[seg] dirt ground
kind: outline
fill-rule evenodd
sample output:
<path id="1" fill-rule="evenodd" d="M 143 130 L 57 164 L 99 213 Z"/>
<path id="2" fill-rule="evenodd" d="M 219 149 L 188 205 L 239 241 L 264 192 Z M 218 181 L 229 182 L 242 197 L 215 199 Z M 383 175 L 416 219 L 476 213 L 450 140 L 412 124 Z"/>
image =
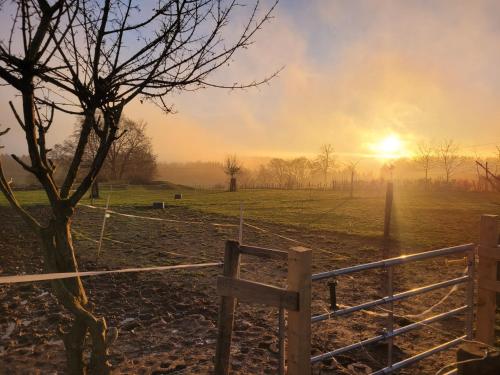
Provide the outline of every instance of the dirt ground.
<path id="1" fill-rule="evenodd" d="M 218 298 L 215 291 L 216 278 L 222 271 L 220 266 L 200 269 L 144 273 L 117 274 L 85 278 L 84 283 L 97 314 L 106 317 L 109 326 L 118 327 L 119 335 L 111 351 L 111 361 L 117 374 L 211 374 L 215 350 Z M 214 225 L 208 223 L 237 224 L 234 219 L 211 214 L 205 214 L 182 207 L 168 207 L 164 210 L 153 210 L 142 207 L 117 207 L 118 212 L 168 219 L 200 222 L 190 224 L 125 217 L 112 214 L 107 223 L 101 256 L 96 266 L 96 240 L 99 236 L 102 210 L 80 207 L 74 221 L 74 236 L 81 270 L 109 269 L 218 261 L 222 259 L 225 240 L 237 237 L 237 227 Z M 0 374 L 65 374 L 64 344 L 56 332 L 58 327 L 64 329 L 70 317 L 60 310 L 47 282 L 28 284 L 0 285 Z M 316 230 L 305 233 L 294 228 L 258 222 L 250 222 L 267 232 L 244 227 L 244 243 L 286 250 L 296 244 L 273 233 L 300 241 L 313 249 L 313 273 L 381 259 L 386 256 L 417 252 L 419 249 L 399 249 L 397 243 L 386 245 L 377 240 Z M 237 308 L 232 350 L 232 368 L 234 374 L 276 374 L 278 365 L 277 334 L 277 311 L 270 308 L 240 303 Z M 36 239 L 10 209 L 0 206 L 0 275 L 43 273 L 43 264 Z M 361 313 L 314 324 L 312 346 L 314 355 L 368 338 L 382 331 L 386 321 L 381 309 L 372 309 L 373 313 Z M 463 334 L 465 320 L 461 316 L 410 332 L 395 339 L 395 361 L 411 356 Z M 314 366 L 313 374 L 364 374 L 386 366 L 387 346 L 383 343 L 344 354 Z M 395 272 L 395 292 L 421 286 L 461 275 L 466 265 L 459 261 L 449 264 L 440 259 L 397 268 Z M 338 302 L 343 305 L 354 305 L 382 296 L 385 289 L 384 274 L 370 271 L 338 278 Z M 286 265 L 276 261 L 265 261 L 244 256 L 241 277 L 280 286 L 285 285 Z M 395 305 L 397 315 L 418 314 L 437 302 L 449 289 L 417 297 Z M 443 366 L 454 361 L 454 351 L 450 350 L 431 357 L 403 371 L 407 374 L 433 374 Z M 419 317 L 396 318 L 397 327 L 464 304 L 464 293 L 462 287 L 432 311 Z M 313 315 L 329 310 L 329 296 L 326 282 L 313 283 Z M 33 207 L 32 211 L 42 219 L 47 211 L 42 207 Z"/>

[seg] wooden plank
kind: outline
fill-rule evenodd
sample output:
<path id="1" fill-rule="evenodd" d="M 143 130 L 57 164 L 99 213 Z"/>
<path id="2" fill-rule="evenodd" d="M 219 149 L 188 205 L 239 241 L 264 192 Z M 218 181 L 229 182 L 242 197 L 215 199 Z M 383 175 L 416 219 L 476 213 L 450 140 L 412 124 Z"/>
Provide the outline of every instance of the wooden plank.
<path id="1" fill-rule="evenodd" d="M 278 322 L 278 340 L 279 358 L 278 371 L 279 375 L 285 375 L 285 318 L 285 311 L 282 307 L 279 309 Z"/>
<path id="2" fill-rule="evenodd" d="M 299 292 L 299 311 L 288 311 L 288 375 L 311 375 L 311 365 L 310 361 L 311 357 L 311 274 L 312 250 L 302 247 L 293 247 L 288 254 L 288 290 Z"/>
<path id="3" fill-rule="evenodd" d="M 478 281 L 478 290 L 477 321 L 477 327 L 476 336 L 477 340 L 493 346 L 495 339 L 495 320 L 496 298 L 496 292 L 492 290 L 489 282 L 496 282 L 497 278 L 497 267 L 498 262 L 486 257 L 481 256 L 486 250 L 479 250 Z M 482 215 L 481 219 L 480 236 L 480 248 L 488 248 L 497 247 L 499 230 L 498 229 L 498 216 L 494 215 Z"/>
<path id="4" fill-rule="evenodd" d="M 240 301 L 252 303 L 263 304 L 275 307 L 282 307 L 289 310 L 298 310 L 298 293 L 296 292 L 261 283 L 245 280 L 231 278 L 223 276 L 219 276 L 217 280 L 217 291 L 219 295 L 237 298 Z"/>
<path id="5" fill-rule="evenodd" d="M 234 312 L 236 304 L 236 298 L 221 295 L 218 319 L 218 331 L 214 370 L 216 375 L 228 375 L 230 370 L 230 350 L 233 326 L 234 322 Z M 227 241 L 225 247 L 223 273 L 226 277 L 235 278 L 239 276 L 240 264 L 240 258 L 239 245 L 237 241 Z"/>
<path id="6" fill-rule="evenodd" d="M 240 253 L 269 259 L 286 260 L 289 254 L 285 251 L 278 250 L 260 247 L 241 245 L 240 248 Z"/>
<path id="7" fill-rule="evenodd" d="M 492 280 L 488 278 L 481 278 L 481 276 L 478 280 L 479 285 L 481 285 L 481 288 L 498 293 L 500 293 L 500 281 L 494 280 Z"/>

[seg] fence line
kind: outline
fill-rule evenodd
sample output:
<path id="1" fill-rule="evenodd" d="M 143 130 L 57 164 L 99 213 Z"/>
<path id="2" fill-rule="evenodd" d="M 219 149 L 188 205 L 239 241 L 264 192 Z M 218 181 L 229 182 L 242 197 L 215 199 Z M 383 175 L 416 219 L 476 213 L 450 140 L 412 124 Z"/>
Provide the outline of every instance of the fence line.
<path id="1" fill-rule="evenodd" d="M 114 239 L 108 236 L 103 236 L 103 239 L 110 242 L 131 246 L 135 248 L 146 249 L 151 249 L 149 246 L 141 245 Z M 198 255 L 191 255 L 162 250 L 162 253 L 187 258 L 193 258 L 200 259 L 208 261 L 213 261 L 213 259 L 209 259 L 205 257 Z M 76 234 L 86 240 L 90 241 L 94 243 L 99 243 L 99 241 L 92 238 L 85 233 L 80 230 L 76 230 L 72 227 L 72 232 Z"/>
<path id="2" fill-rule="evenodd" d="M 179 220 L 145 216 L 129 214 L 127 214 L 108 209 L 107 212 L 113 214 L 126 217 L 142 219 L 147 220 L 162 221 L 179 223 L 190 224 L 202 224 L 215 226 L 222 227 L 235 227 L 239 228 L 241 226 L 238 224 L 222 223 L 213 222 L 191 221 L 185 221 Z M 290 242 L 309 247 L 312 245 L 306 243 L 287 236 L 285 236 L 246 222 L 242 222 L 243 225 L 261 232 L 270 234 Z M 350 259 L 350 257 L 336 253 L 332 251 L 324 249 L 318 248 L 314 248 L 312 249 L 330 255 L 335 254 L 336 258 L 331 260 L 341 260 Z M 82 206 L 94 209 L 103 209 L 105 208 L 82 204 L 79 204 Z"/>
<path id="3" fill-rule="evenodd" d="M 343 260 L 350 259 L 350 257 L 343 255 L 337 253 L 332 251 L 316 247 L 313 247 L 311 245 L 301 241 L 273 232 L 255 225 L 244 222 L 243 225 L 252 228 L 261 232 L 270 234 L 291 242 L 311 248 L 311 246 L 313 251 L 314 250 L 325 253 L 325 254 L 332 255 L 332 254 L 336 256 L 336 258 L 331 258 L 331 260 Z"/>
<path id="4" fill-rule="evenodd" d="M 107 274 L 128 273 L 160 271 L 182 269 L 202 268 L 211 267 L 218 267 L 223 265 L 223 262 L 213 262 L 211 263 L 185 264 L 166 266 L 136 268 L 130 268 L 111 270 L 91 271 L 73 272 L 55 273 L 37 274 L 23 275 L 1 276 L 0 279 L 0 284 L 9 284 L 27 282 L 47 281 L 70 278 L 77 277 L 83 277 L 103 275 Z"/>
<path id="5" fill-rule="evenodd" d="M 126 217 L 142 219 L 146 220 L 161 221 L 178 223 L 185 224 L 203 224 L 216 226 L 231 227 L 235 227 L 239 226 L 235 224 L 223 223 L 210 222 L 196 221 L 191 221 L 170 219 L 148 216 L 129 214 L 124 213 L 91 205 L 79 204 L 81 206 L 89 208 L 94 209 L 106 210 L 108 213 Z"/>
<path id="6" fill-rule="evenodd" d="M 390 309 L 385 311 L 388 318 L 388 327 L 384 333 L 310 358 L 312 363 L 316 363 L 326 359 L 357 348 L 362 348 L 366 345 L 384 340 L 388 342 L 388 358 L 386 367 L 373 373 L 378 374 L 391 373 L 429 356 L 453 346 L 465 339 L 472 339 L 473 290 L 475 258 L 475 246 L 471 244 L 457 246 L 383 260 L 315 274 L 311 277 L 313 281 L 340 276 L 371 269 L 381 268 L 391 271 L 393 266 L 420 260 L 429 259 L 459 253 L 467 253 L 467 262 L 466 275 L 453 279 L 395 294 L 392 294 L 392 279 L 389 278 L 389 294 L 382 298 L 351 307 L 343 307 L 339 310 L 336 302 L 336 298 L 332 300 L 330 310 L 326 313 L 318 315 L 312 317 L 312 323 L 327 320 L 333 317 L 351 314 L 356 311 L 363 311 L 368 308 L 386 304 L 390 304 Z M 392 352 L 393 338 L 409 331 L 460 313 L 466 313 L 465 335 L 459 337 L 409 358 L 393 364 Z M 431 311 L 437 306 L 442 303 L 455 291 L 455 287 L 462 282 L 468 285 L 465 305 L 460 307 L 410 324 L 400 328 L 393 329 L 394 306 L 392 302 L 397 301 L 444 287 L 455 286 L 446 295 L 430 308 L 418 314 L 408 316 L 421 316 Z M 335 289 L 333 291 L 335 297 Z"/>

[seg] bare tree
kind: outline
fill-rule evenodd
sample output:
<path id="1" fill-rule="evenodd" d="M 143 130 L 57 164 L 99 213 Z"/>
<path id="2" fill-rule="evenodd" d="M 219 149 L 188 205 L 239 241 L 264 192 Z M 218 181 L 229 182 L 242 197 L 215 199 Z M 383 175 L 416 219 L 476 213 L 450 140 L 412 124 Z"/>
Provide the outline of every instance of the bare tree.
<path id="1" fill-rule="evenodd" d="M 231 155 L 226 158 L 224 164 L 224 172 L 230 177 L 230 181 L 229 192 L 233 192 L 237 191 L 237 185 L 236 176 L 241 172 L 242 166 L 242 165 L 236 156 L 237 155 Z"/>
<path id="2" fill-rule="evenodd" d="M 325 188 L 328 183 L 328 176 L 330 171 L 334 169 L 335 163 L 334 150 L 332 144 L 325 144 L 320 147 L 320 152 L 318 156 L 317 155 L 317 160 L 318 166 L 323 175 L 324 183 Z"/>
<path id="3" fill-rule="evenodd" d="M 456 171 L 463 163 L 464 159 L 459 153 L 460 149 L 458 145 L 452 140 L 444 140 L 440 145 L 438 151 L 439 153 L 439 157 L 445 176 L 446 183 L 449 183 L 451 178 Z"/>
<path id="4" fill-rule="evenodd" d="M 141 1 L 120 1 L 60 0 L 52 2 L 45 0 L 14 0 L 15 15 L 8 34 L 0 39 L 0 79 L 17 91 L 21 101 L 21 112 L 10 101 L 10 106 L 25 136 L 30 158 L 29 164 L 13 154 L 14 159 L 37 178 L 47 195 L 51 212 L 47 224 L 40 222 L 21 206 L 0 168 L 0 188 L 13 208 L 39 237 L 47 272 L 74 272 L 78 270 L 71 234 L 71 220 L 76 206 L 92 184 L 102 167 L 114 142 L 121 137 L 120 120 L 124 107 L 134 99 L 151 101 L 170 114 L 174 108 L 164 100 L 171 92 L 212 86 L 231 88 L 255 86 L 272 78 L 246 84 L 216 84 L 208 80 L 210 74 L 231 62 L 237 50 L 247 47 L 255 34 L 268 19 L 275 5 L 261 12 L 258 0 L 250 7 L 241 8 L 235 1 L 211 0 L 169 0 L 155 2 L 154 8 L 141 9 Z M 80 277 L 52 281 L 52 286 L 59 301 L 73 316 L 72 325 L 63 333 L 69 374 L 109 374 L 108 350 L 116 331 L 108 329 L 105 318 L 96 316 L 88 306 L 88 299 Z M 58 184 L 54 177 L 55 166 L 46 143 L 46 136 L 51 128 L 56 110 L 83 117 L 79 140 L 62 183 Z M 75 183 L 92 131 L 99 137 L 99 143 L 96 152 L 80 182 Z M 238 7 L 237 25 L 241 25 L 240 32 L 226 31 Z M 90 334 L 90 360 L 85 364 L 84 355 L 87 333 Z M 241 23 L 241 14 L 248 11 L 246 22 Z"/>
<path id="5" fill-rule="evenodd" d="M 288 168 L 287 167 L 289 178 L 289 180 L 287 184 L 289 188 L 295 187 L 298 188 L 302 188 L 309 176 L 311 169 L 311 164 L 310 160 L 305 157 L 298 157 L 287 162 Z"/>
<path id="6" fill-rule="evenodd" d="M 122 120 L 123 124 L 123 128 L 126 132 L 115 142 L 111 146 L 108 157 L 110 170 L 110 178 L 114 180 L 122 180 L 125 176 L 127 172 L 131 172 L 135 169 L 134 166 L 140 163 L 142 168 L 146 169 L 150 163 L 144 163 L 148 160 L 155 164 L 155 158 L 152 154 L 152 148 L 151 141 L 145 133 L 146 122 L 137 122 L 126 118 Z"/>
<path id="7" fill-rule="evenodd" d="M 425 184 L 426 188 L 428 187 L 429 177 L 429 173 L 434 164 L 435 156 L 435 149 L 431 142 L 419 142 L 414 159 L 415 163 L 417 163 L 423 171 L 425 176 Z"/>
<path id="8" fill-rule="evenodd" d="M 268 165 L 263 165 L 261 164 L 256 172 L 256 174 L 255 178 L 257 186 L 271 188 L 269 187 L 274 187 L 274 179 L 275 177 L 272 172 Z"/>
<path id="9" fill-rule="evenodd" d="M 111 146 L 106 159 L 102 167 L 99 175 L 101 180 L 118 180 L 139 181 L 146 182 L 152 180 L 156 165 L 156 157 L 153 153 L 151 139 L 145 134 L 146 123 L 134 121 L 128 118 L 122 117 L 119 126 L 122 132 L 122 136 L 115 140 Z M 52 159 L 67 169 L 78 145 L 81 131 L 81 123 L 79 123 L 71 136 L 61 145 L 57 144 L 51 153 Z M 87 171 L 97 153 L 100 142 L 99 136 L 92 129 L 84 152 L 82 156 L 82 163 L 79 172 L 79 176 L 83 176 Z"/>
<path id="10" fill-rule="evenodd" d="M 346 164 L 347 171 L 349 172 L 350 176 L 350 198 L 353 198 L 354 190 L 354 181 L 358 164 L 359 164 L 360 160 L 359 160 L 355 162 L 351 161 L 347 163 Z"/>
<path id="11" fill-rule="evenodd" d="M 269 169 L 274 177 L 274 181 L 280 189 L 286 186 L 288 171 L 287 165 L 286 161 L 280 158 L 273 158 L 268 162 Z"/>

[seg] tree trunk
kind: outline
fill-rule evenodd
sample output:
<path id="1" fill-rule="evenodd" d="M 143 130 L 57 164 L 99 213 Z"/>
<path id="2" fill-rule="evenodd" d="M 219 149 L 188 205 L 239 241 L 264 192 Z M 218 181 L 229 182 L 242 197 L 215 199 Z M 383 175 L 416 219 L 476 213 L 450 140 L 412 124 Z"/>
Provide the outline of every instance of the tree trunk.
<path id="1" fill-rule="evenodd" d="M 90 197 L 93 199 L 99 199 L 99 186 L 98 181 L 99 180 L 95 179 L 91 186 L 91 190 Z"/>
<path id="2" fill-rule="evenodd" d="M 235 177 L 231 177 L 230 182 L 230 186 L 229 191 L 232 192 L 236 192 L 237 190 L 237 186 L 236 179 Z"/>
<path id="3" fill-rule="evenodd" d="M 88 301 L 83 285 L 79 277 L 64 279 L 51 281 L 51 283 L 58 300 L 74 317 L 73 324 L 68 332 L 62 332 L 66 351 L 68 373 L 72 375 L 82 375 L 86 374 L 109 375 L 111 367 L 108 361 L 108 344 L 106 340 L 106 323 L 104 318 L 98 318 L 85 308 Z M 78 268 L 73 247 L 70 228 L 71 222 L 68 214 L 58 212 L 48 225 L 40 233 L 46 268 L 47 272 L 77 272 Z M 85 338 L 88 331 L 91 341 L 91 354 L 89 363 L 85 364 L 83 356 Z M 64 209 L 56 209 L 56 211 L 64 211 Z"/>
<path id="4" fill-rule="evenodd" d="M 85 374 L 86 370 L 84 363 L 83 356 L 85 337 L 87 333 L 87 327 L 84 320 L 77 317 L 74 321 L 70 331 L 64 334 L 63 339 L 66 351 L 66 356 L 68 372 L 70 374 Z"/>

